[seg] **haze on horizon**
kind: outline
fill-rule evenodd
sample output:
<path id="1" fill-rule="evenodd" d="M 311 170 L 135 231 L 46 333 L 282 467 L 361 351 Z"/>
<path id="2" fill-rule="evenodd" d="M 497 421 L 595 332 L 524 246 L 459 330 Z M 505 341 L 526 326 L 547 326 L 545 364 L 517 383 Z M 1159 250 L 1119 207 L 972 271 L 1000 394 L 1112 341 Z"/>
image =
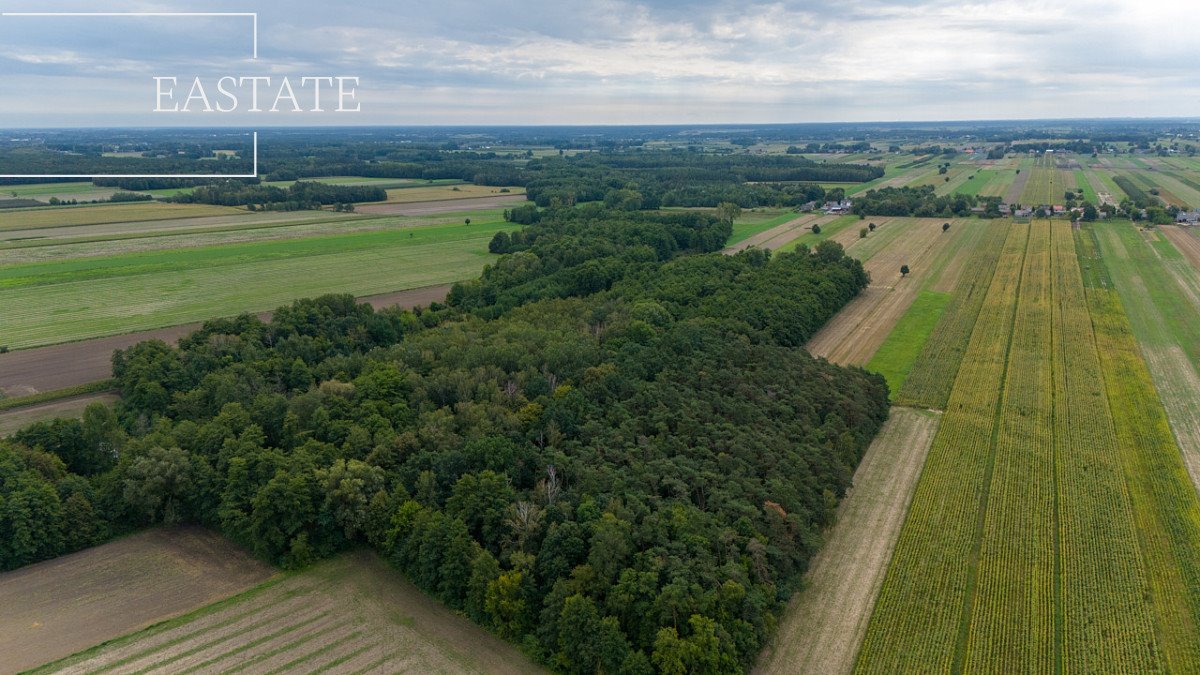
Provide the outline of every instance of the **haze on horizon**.
<path id="1" fill-rule="evenodd" d="M 870 0 L 785 2 L 574 0 L 533 0 L 516 9 L 503 1 L 388 4 L 377 0 L 334 5 L 307 0 L 283 4 L 221 1 L 198 7 L 169 2 L 56 3 L 52 10 L 41 3 L 21 0 L 0 3 L 3 12 L 259 12 L 259 59 L 251 62 L 248 18 L 0 17 L 0 127 L 72 126 L 662 124 L 904 121 L 913 120 L 1193 117 L 1200 91 L 1192 32 L 1200 17 L 1199 4 L 1177 0 L 1126 1 L 1102 0 L 948 2 L 943 0 Z M 154 114 L 153 75 L 218 77 L 222 75 L 358 75 L 362 114 Z"/>

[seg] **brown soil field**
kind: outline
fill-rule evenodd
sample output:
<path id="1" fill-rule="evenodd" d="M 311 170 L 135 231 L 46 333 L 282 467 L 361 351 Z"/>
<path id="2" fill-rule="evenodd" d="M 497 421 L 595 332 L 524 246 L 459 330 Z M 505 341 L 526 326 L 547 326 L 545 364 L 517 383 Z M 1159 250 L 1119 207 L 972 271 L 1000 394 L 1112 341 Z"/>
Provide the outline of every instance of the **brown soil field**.
<path id="1" fill-rule="evenodd" d="M 864 265 L 871 276 L 871 286 L 845 307 L 812 338 L 806 347 L 811 354 L 839 364 L 864 365 L 870 360 L 900 318 L 908 309 L 933 269 L 938 253 L 967 228 L 954 226 L 947 234 L 941 231 L 942 221 L 931 219 L 914 223 L 905 235 L 871 257 Z M 911 273 L 903 278 L 899 271 L 902 265 L 909 265 Z"/>
<path id="2" fill-rule="evenodd" d="M 0 673 L 19 672 L 209 604 L 250 588 L 276 573 L 210 530 L 189 527 L 153 530 L 0 575 Z"/>
<path id="3" fill-rule="evenodd" d="M 407 203 L 381 203 L 362 205 L 356 208 L 356 213 L 371 214 L 424 215 L 452 212 L 468 211 L 519 205 L 526 201 L 524 194 L 504 194 L 489 197 L 452 199 Z"/>
<path id="4" fill-rule="evenodd" d="M 489 634 L 420 592 L 374 554 L 361 551 L 330 560 L 266 584 L 235 598 L 46 666 L 38 672 L 89 673 L 103 670 L 121 673 L 248 672 L 315 672 L 342 673 L 377 672 L 448 673 L 529 673 L 542 672 L 514 647 Z"/>
<path id="5" fill-rule="evenodd" d="M 159 339 L 173 344 L 202 325 L 197 323 L 83 341 L 15 351 L 0 355 L 0 390 L 9 396 L 22 396 L 65 388 L 96 381 L 111 377 L 111 355 L 114 350 L 123 349 L 146 340 Z M 390 306 L 398 306 L 408 308 L 443 300 L 450 289 L 450 284 L 445 284 L 359 298 L 363 302 L 368 302 L 377 309 Z M 272 314 L 268 312 L 258 315 L 265 320 Z"/>
<path id="6" fill-rule="evenodd" d="M 791 241 L 805 232 L 814 224 L 823 224 L 833 218 L 811 214 L 806 214 L 754 235 L 725 249 L 724 253 L 731 254 L 736 253 L 751 247 L 770 249 L 778 248 Z"/>
<path id="7" fill-rule="evenodd" d="M 99 393 L 57 400 L 41 404 L 0 412 L 0 438 L 9 435 L 33 423 L 62 417 L 77 418 L 82 417 L 85 407 L 96 402 L 112 404 L 120 397 L 113 393 Z"/>
<path id="8" fill-rule="evenodd" d="M 772 644 L 760 656 L 756 673 L 835 675 L 851 673 L 922 467 L 941 418 L 933 413 L 905 408 L 893 408 L 889 419 L 871 445 L 855 473 L 853 487 L 839 506 L 837 520 L 820 551 L 814 558 L 807 576 L 808 586 L 791 600 Z"/>

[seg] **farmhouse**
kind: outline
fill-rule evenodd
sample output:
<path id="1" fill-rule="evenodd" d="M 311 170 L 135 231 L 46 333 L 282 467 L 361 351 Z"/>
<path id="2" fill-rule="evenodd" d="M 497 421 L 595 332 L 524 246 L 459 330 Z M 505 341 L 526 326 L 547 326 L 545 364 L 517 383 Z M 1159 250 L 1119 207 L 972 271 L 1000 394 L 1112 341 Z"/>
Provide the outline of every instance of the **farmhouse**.
<path id="1" fill-rule="evenodd" d="M 849 200 L 842 200 L 835 202 L 827 202 L 824 207 L 824 211 L 828 214 L 843 214 L 851 212 L 852 202 Z"/>
<path id="2" fill-rule="evenodd" d="M 1179 211 L 1176 216 L 1176 223 L 1188 225 L 1197 225 L 1200 221 L 1200 211 Z"/>

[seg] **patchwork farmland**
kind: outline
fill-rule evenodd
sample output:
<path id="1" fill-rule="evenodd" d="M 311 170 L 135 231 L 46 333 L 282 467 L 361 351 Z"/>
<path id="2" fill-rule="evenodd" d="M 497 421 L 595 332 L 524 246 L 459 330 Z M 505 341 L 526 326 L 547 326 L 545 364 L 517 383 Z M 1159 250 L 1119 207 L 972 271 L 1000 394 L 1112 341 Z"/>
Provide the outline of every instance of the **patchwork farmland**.
<path id="1" fill-rule="evenodd" d="M 868 365 L 887 373 L 897 404 L 944 410 L 922 470 L 903 497 L 876 486 L 865 461 L 855 485 L 910 505 L 898 534 L 878 521 L 873 531 L 856 517 L 831 531 L 830 556 L 854 542 L 897 543 L 886 564 L 878 556 L 846 557 L 833 571 L 818 564 L 783 625 L 786 636 L 759 664 L 763 672 L 786 672 L 785 664 L 797 664 L 800 672 L 1047 672 L 1063 667 L 1065 672 L 1188 672 L 1197 664 L 1200 599 L 1200 502 L 1196 490 L 1196 374 L 1186 350 L 1196 345 L 1195 268 L 1168 241 L 1189 250 L 1192 234 L 1173 228 L 1167 238 L 1117 222 L 1074 229 L 1066 223 L 1041 220 L 1028 224 L 988 223 L 960 254 L 967 261 L 954 281 L 934 292 L 932 278 Z M 853 602 L 863 629 L 841 614 L 822 619 L 817 608 Z M 831 341 L 838 349 L 871 338 L 864 328 Z M 912 447 L 877 450 L 898 462 Z M 826 329 L 859 312 L 852 302 Z M 855 303 L 872 302 L 869 292 Z"/>

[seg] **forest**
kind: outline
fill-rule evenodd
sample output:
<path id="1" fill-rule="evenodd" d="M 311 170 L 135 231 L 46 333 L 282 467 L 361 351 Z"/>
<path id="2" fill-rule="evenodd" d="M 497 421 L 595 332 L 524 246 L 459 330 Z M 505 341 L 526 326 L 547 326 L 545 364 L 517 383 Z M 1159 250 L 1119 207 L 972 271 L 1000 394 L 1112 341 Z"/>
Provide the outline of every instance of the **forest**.
<path id="1" fill-rule="evenodd" d="M 229 206 L 251 205 L 262 210 L 300 210 L 319 209 L 322 205 L 378 201 L 387 200 L 387 193 L 383 188 L 368 186 L 338 185 L 309 181 L 298 181 L 286 188 L 230 181 L 200 186 L 189 192 L 180 192 L 167 200 L 179 203 L 198 203 Z"/>
<path id="2" fill-rule="evenodd" d="M 536 224 L 507 233 L 506 253 L 477 280 L 456 286 L 445 304 L 412 311 L 373 310 L 345 295 L 303 300 L 277 310 L 268 324 L 250 316 L 211 321 L 175 346 L 145 342 L 113 356 L 122 399 L 114 410 L 94 405 L 81 420 L 37 423 L 0 447 L 0 567 L 10 569 L 157 523 L 192 522 L 215 527 L 265 560 L 295 568 L 347 548 L 369 545 L 430 594 L 560 672 L 736 672 L 749 668 L 822 540 L 863 453 L 887 415 L 888 388 L 879 376 L 813 359 L 799 346 L 870 282 L 865 271 L 833 241 L 774 255 L 760 250 L 720 255 L 731 224 L 713 215 L 616 212 L 599 205 L 539 212 Z"/>

